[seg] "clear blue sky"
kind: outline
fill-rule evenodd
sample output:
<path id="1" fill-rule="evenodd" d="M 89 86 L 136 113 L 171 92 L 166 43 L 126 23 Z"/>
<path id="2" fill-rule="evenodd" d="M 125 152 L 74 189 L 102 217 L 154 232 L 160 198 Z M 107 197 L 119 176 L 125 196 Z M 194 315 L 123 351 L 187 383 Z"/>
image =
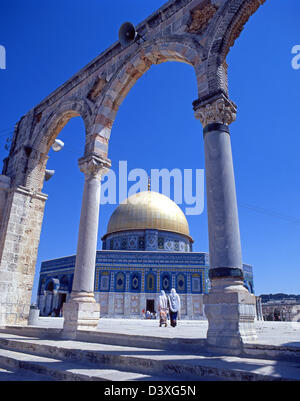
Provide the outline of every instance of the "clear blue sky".
<path id="1" fill-rule="evenodd" d="M 296 71 L 291 68 L 291 48 L 300 43 L 299 0 L 268 0 L 250 20 L 228 56 L 230 97 L 238 106 L 237 121 L 231 125 L 232 141 L 239 209 L 241 236 L 244 262 L 254 265 L 256 294 L 274 292 L 300 293 L 300 195 L 299 186 L 300 159 L 299 155 L 300 141 L 299 116 L 300 70 Z M 117 0 L 106 2 L 102 0 L 50 0 L 46 1 L 30 0 L 16 0 L 12 2 L 2 2 L 0 18 L 0 45 L 5 45 L 7 52 L 7 70 L 0 70 L 0 159 L 6 157 L 5 142 L 15 122 L 51 92 L 117 40 L 120 25 L 127 20 L 137 24 L 163 4 L 164 0 Z M 139 80 L 121 106 L 112 131 L 109 153 L 113 168 L 117 169 L 119 160 L 128 160 L 128 169 L 143 168 L 148 171 L 152 168 L 204 169 L 204 159 L 201 123 L 193 118 L 192 102 L 197 98 L 196 80 L 192 67 L 178 63 L 166 63 L 152 68 Z M 78 171 L 77 160 L 83 155 L 84 131 L 82 120 L 75 117 L 58 136 L 65 142 L 65 149 L 57 154 L 51 151 L 48 168 L 57 170 L 54 178 L 45 184 L 43 191 L 48 194 L 37 264 L 37 278 L 41 261 L 73 254 L 76 250 L 84 176 Z M 188 216 L 191 234 L 195 241 L 194 251 L 208 251 L 206 207 L 202 216 Z M 114 206 L 103 206 L 100 211 L 99 242 L 104 233 Z"/>

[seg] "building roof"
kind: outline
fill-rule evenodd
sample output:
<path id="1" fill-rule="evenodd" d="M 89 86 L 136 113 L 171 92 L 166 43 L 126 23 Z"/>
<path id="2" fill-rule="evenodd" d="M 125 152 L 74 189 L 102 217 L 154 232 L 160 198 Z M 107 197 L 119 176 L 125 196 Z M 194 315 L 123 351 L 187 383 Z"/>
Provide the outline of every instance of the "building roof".
<path id="1" fill-rule="evenodd" d="M 189 227 L 185 216 L 179 206 L 168 197 L 157 192 L 151 191 L 144 191 L 133 195 L 121 203 L 114 211 L 109 221 L 106 235 L 122 231 L 145 229 L 151 229 L 167 231 L 182 234 L 190 238 Z"/>

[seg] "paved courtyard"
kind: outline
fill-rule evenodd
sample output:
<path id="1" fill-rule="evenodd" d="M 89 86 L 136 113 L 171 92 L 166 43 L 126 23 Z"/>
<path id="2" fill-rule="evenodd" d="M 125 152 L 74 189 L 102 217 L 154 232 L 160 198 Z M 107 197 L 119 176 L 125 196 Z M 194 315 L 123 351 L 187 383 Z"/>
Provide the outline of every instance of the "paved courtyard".
<path id="1" fill-rule="evenodd" d="M 115 319 L 101 318 L 97 330 L 108 333 L 113 333 L 137 335 L 170 338 L 206 338 L 208 323 L 207 321 L 187 320 L 180 320 L 177 327 L 173 328 L 169 326 L 159 328 L 159 320 L 133 319 Z M 300 347 L 300 322 L 274 322 L 258 321 L 255 323 L 258 337 L 257 343 L 262 344 L 279 346 L 280 345 L 287 345 L 296 347 Z M 39 318 L 39 326 L 48 327 L 63 328 L 63 318 Z"/>

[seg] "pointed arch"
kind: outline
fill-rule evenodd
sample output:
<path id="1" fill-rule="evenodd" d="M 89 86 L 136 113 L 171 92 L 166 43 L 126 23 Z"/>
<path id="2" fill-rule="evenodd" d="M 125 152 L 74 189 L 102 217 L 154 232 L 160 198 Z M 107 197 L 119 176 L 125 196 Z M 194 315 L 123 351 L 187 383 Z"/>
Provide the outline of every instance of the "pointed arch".
<path id="1" fill-rule="evenodd" d="M 34 141 L 32 146 L 35 150 L 39 150 L 42 154 L 47 154 L 56 137 L 59 133 L 69 121 L 72 117 L 80 117 L 83 119 L 85 127 L 87 133 L 89 129 L 93 113 L 91 106 L 83 99 L 71 99 L 62 102 L 51 112 L 44 118 L 37 125 L 33 134 Z"/>
<path id="2" fill-rule="evenodd" d="M 208 30 L 208 34 L 209 40 L 205 50 L 205 57 L 207 57 L 208 89 L 207 95 L 211 96 L 220 91 L 228 96 L 227 70 L 226 57 L 236 40 L 240 35 L 245 25 L 251 17 L 266 0 L 232 0 L 224 3 L 223 7 L 221 7 L 215 15 Z"/>
<path id="3" fill-rule="evenodd" d="M 156 65 L 170 61 L 182 62 L 190 65 L 194 67 L 198 83 L 202 80 L 199 73 L 203 52 L 203 48 L 199 42 L 193 37 L 185 35 L 170 35 L 170 36 L 153 40 L 142 45 L 138 53 L 131 56 L 113 75 L 103 91 L 97 103 L 97 108 L 91 129 L 90 137 L 87 141 L 86 153 L 97 153 L 102 157 L 107 157 L 108 149 L 108 144 L 113 124 L 120 106 L 137 80 L 149 70 L 152 65 Z"/>

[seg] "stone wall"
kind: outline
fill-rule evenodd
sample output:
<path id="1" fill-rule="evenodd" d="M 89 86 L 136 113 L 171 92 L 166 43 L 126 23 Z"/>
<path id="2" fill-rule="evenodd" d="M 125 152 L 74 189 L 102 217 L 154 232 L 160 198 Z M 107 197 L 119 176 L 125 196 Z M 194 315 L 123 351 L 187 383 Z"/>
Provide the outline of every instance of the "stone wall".
<path id="1" fill-rule="evenodd" d="M 1 238 L 0 249 L 1 260 L 0 271 L 0 325 L 7 324 L 26 323 L 29 313 L 29 308 L 34 277 L 37 254 L 39 244 L 41 227 L 43 218 L 46 196 L 42 194 L 32 194 L 24 188 L 19 187 L 14 190 L 8 190 L 6 204 L 11 206 L 5 213 L 9 216 L 6 220 L 6 236 Z"/>
<path id="2" fill-rule="evenodd" d="M 101 317 L 118 318 L 143 318 L 143 310 L 146 311 L 147 300 L 154 300 L 154 309 L 157 313 L 158 309 L 159 294 L 155 293 L 152 294 L 148 293 L 141 293 L 137 294 L 129 293 L 115 293 L 111 292 L 105 294 L 95 293 L 95 300 L 100 303 L 101 307 L 100 309 Z M 203 304 L 203 294 L 180 294 L 181 306 L 181 319 L 197 320 L 197 319 L 201 320 L 205 319 Z"/>

